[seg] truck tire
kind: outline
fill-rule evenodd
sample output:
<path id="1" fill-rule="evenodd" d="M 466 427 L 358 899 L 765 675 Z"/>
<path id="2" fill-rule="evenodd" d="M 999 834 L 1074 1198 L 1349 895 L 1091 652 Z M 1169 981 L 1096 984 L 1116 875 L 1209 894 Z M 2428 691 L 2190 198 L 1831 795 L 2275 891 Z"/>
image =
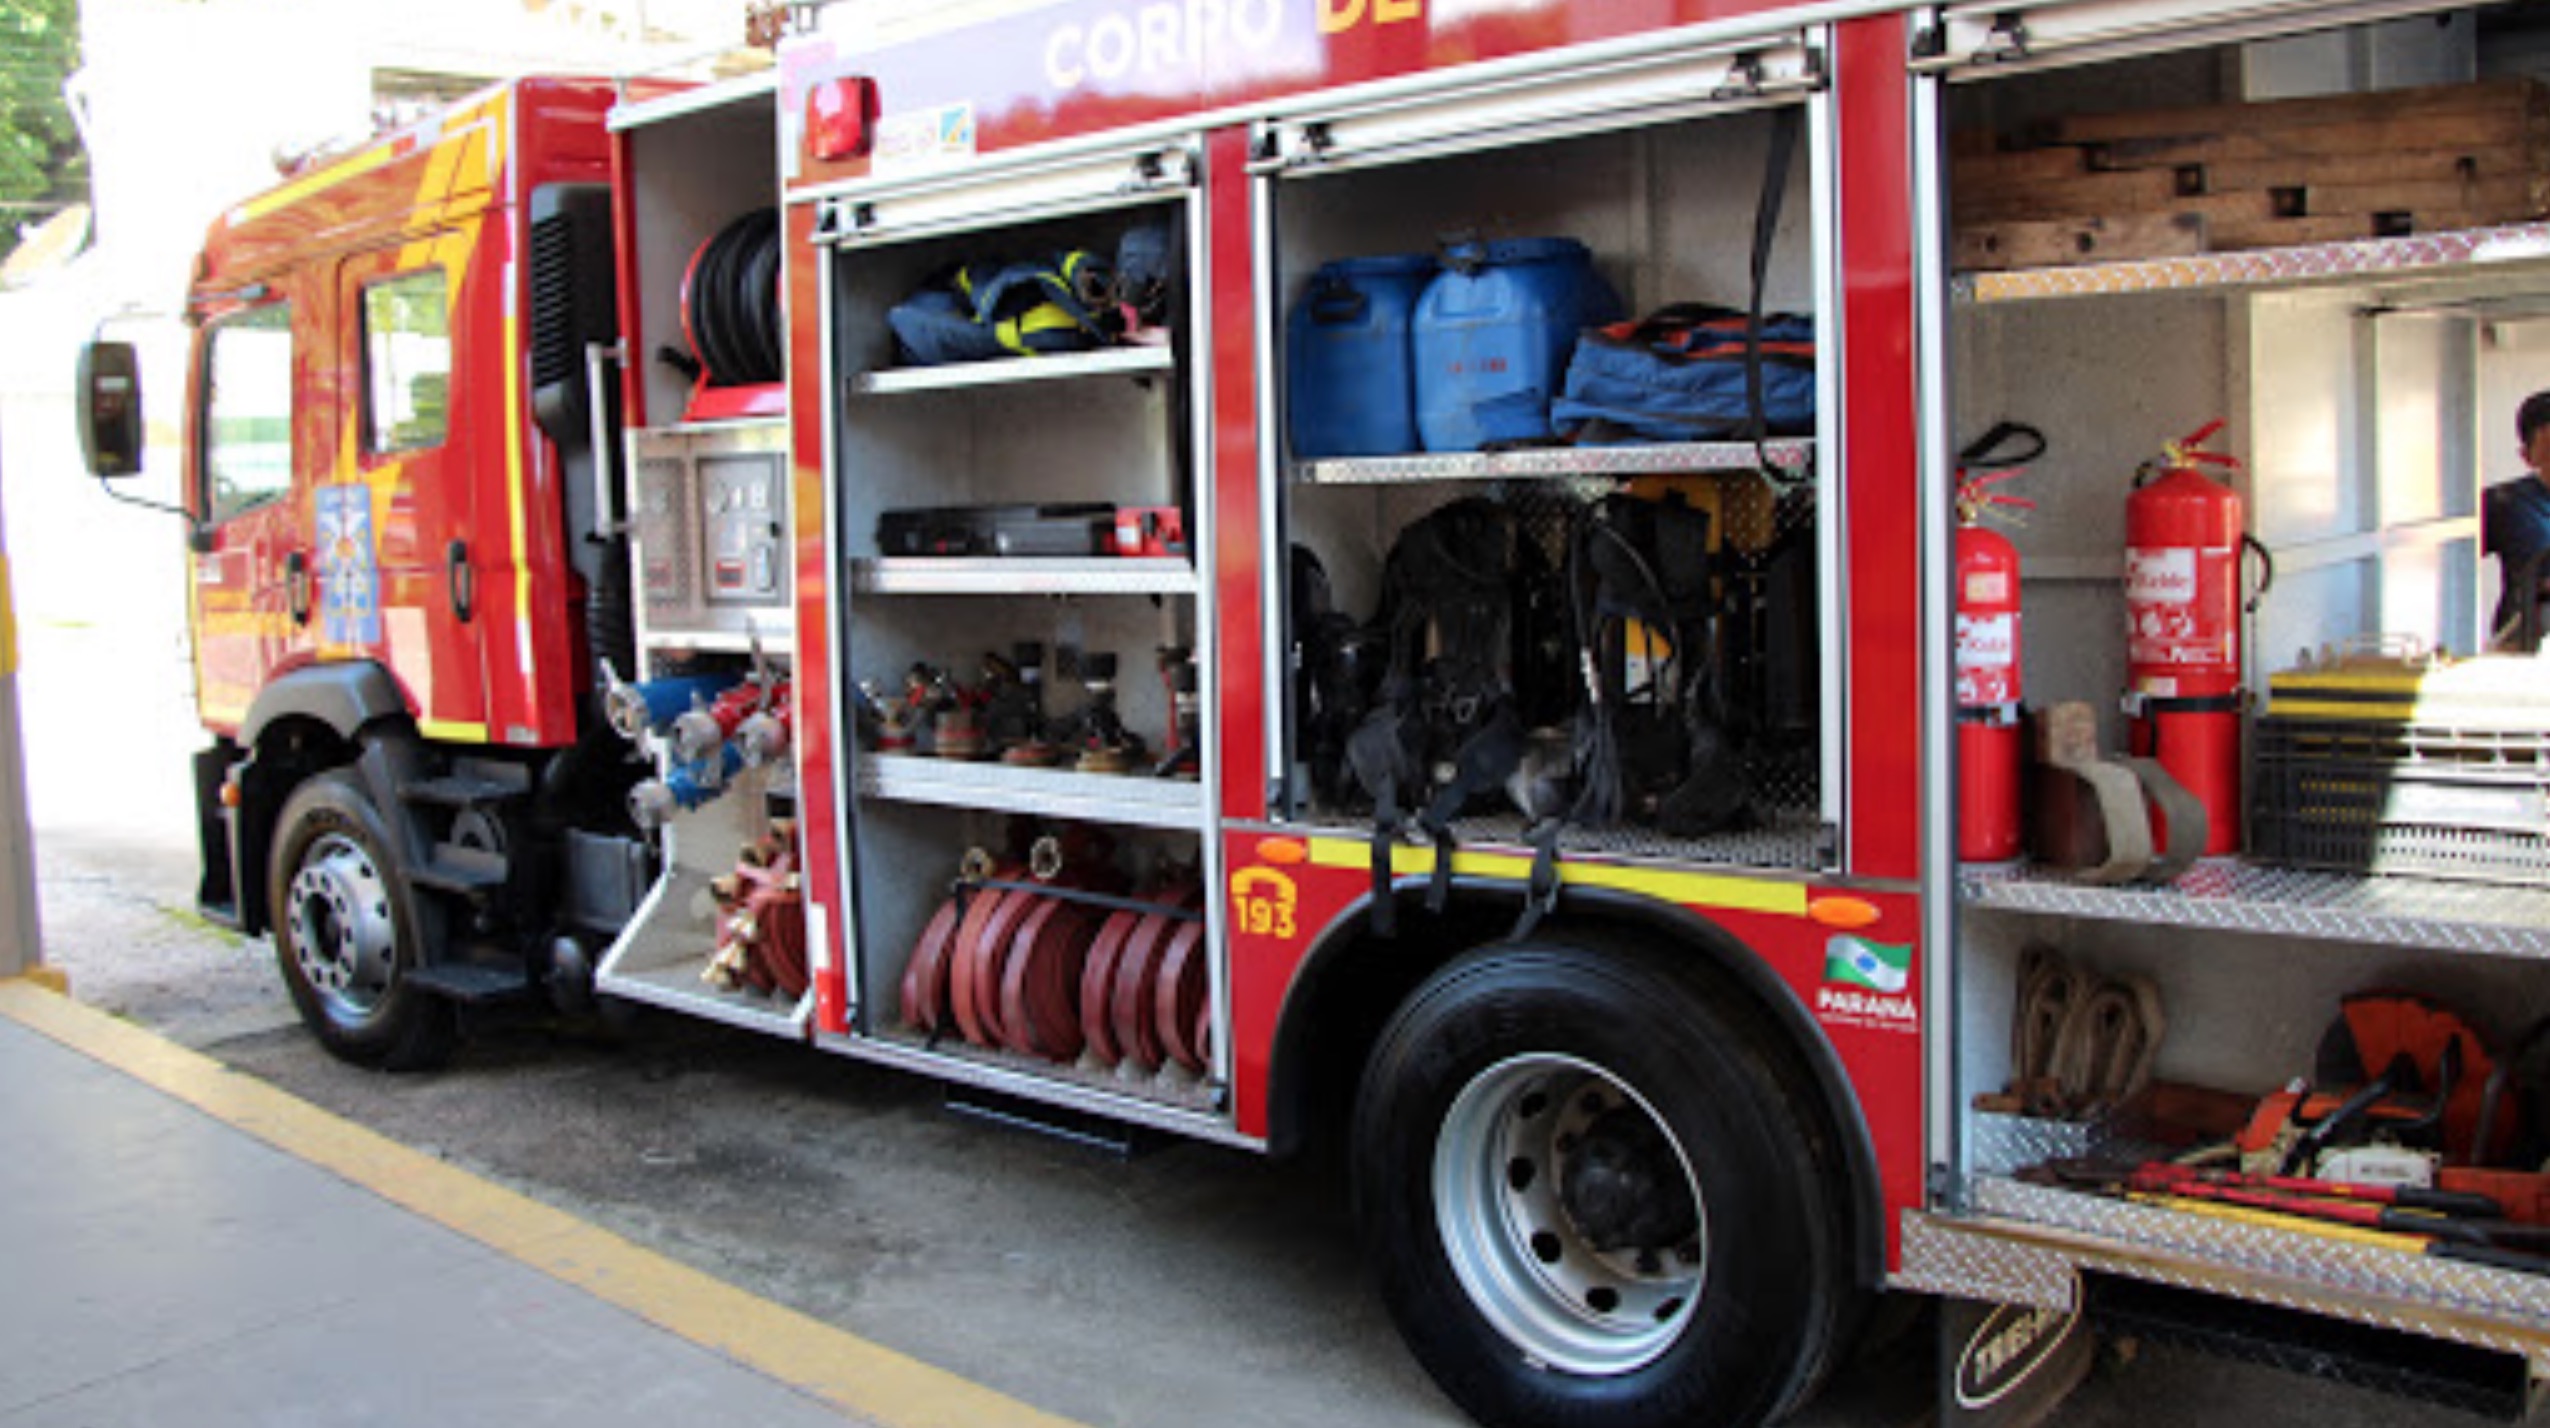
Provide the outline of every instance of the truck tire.
<path id="1" fill-rule="evenodd" d="M 1489 1428 L 1599 1422 L 1606 1428 L 1759 1423 L 1781 1407 L 1831 1289 L 1832 1245 L 1800 1115 L 1736 1014 L 1659 960 L 1545 942 L 1483 948 L 1438 971 L 1397 1011 L 1370 1057 L 1353 1119 L 1353 1179 L 1358 1226 L 1390 1312 L 1419 1361 L 1452 1399 Z"/>
<path id="2" fill-rule="evenodd" d="M 329 1052 L 350 1063 L 397 1071 L 428 1069 L 446 1060 L 457 1041 L 457 1025 L 451 1004 L 415 987 L 408 977 L 423 952 L 423 911 L 384 819 L 351 773 L 339 770 L 316 775 L 297 787 L 279 815 L 269 873 L 274 943 L 281 973 L 303 1020 Z"/>

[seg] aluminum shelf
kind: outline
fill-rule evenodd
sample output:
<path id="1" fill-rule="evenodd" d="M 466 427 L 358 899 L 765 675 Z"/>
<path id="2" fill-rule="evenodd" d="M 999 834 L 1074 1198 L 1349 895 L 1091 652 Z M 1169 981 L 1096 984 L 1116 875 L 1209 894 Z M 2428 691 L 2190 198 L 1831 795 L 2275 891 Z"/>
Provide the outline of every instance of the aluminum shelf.
<path id="1" fill-rule="evenodd" d="M 817 1046 L 866 1060 L 897 1065 L 947 1080 L 1052 1104 L 1122 1122 L 1242 1145 L 1256 1144 L 1229 1129 L 1227 1087 L 1175 1067 L 1148 1071 L 1129 1062 L 1110 1068 L 1088 1059 L 1069 1064 L 978 1046 L 950 1036 L 934 1040 L 898 1024 L 871 1035 L 840 1036 L 818 1034 Z"/>
<path id="2" fill-rule="evenodd" d="M 746 1029 L 803 1040 L 814 1008 L 812 993 L 793 1002 L 746 991 L 722 992 L 699 979 L 714 953 L 715 921 L 707 911 L 711 871 L 678 865 L 664 875 L 596 972 L 596 987 L 605 993 Z"/>
<path id="3" fill-rule="evenodd" d="M 737 1027 L 798 1040 L 804 1040 L 814 1005 L 811 995 L 796 1003 L 748 992 L 720 992 L 698 979 L 709 959 L 705 954 L 687 964 L 626 972 L 596 983 L 604 992 Z"/>
<path id="4" fill-rule="evenodd" d="M 2268 867 L 2229 859 L 2207 859 L 2167 885 L 2098 887 L 2069 882 L 2050 872 L 1996 865 L 1960 869 L 1960 898 L 1970 907 L 2275 936 L 2315 938 L 2443 951 L 2550 959 L 2550 893 L 2526 888 Z"/>
<path id="5" fill-rule="evenodd" d="M 1138 774 L 1112 775 L 897 754 L 865 753 L 857 759 L 856 786 L 861 796 L 945 807 L 1052 816 L 1093 822 L 1203 833 L 1208 826 L 1208 809 L 1202 786 L 1198 782 L 1156 778 Z"/>
<path id="6" fill-rule="evenodd" d="M 1768 441 L 1760 448 L 1749 442 L 1685 443 L 1532 448 L 1492 453 L 1444 453 L 1313 460 L 1296 464 L 1295 479 L 1308 485 L 1370 485 L 1493 480 L 1602 479 L 1756 469 L 1766 453 L 1773 468 L 1791 478 L 1813 473 L 1814 445 L 1810 439 L 1784 438 Z"/>
<path id="7" fill-rule="evenodd" d="M 2062 267 L 1959 274 L 1951 281 L 1954 301 L 1976 304 L 2067 298 L 2377 281 L 2421 281 L 2518 277 L 2537 283 L 2550 277 L 2550 223 L 2526 223 L 2420 235 Z"/>
<path id="8" fill-rule="evenodd" d="M 1956 1213 L 1913 1213 L 1905 1216 L 1900 1287 L 2063 1309 L 2077 1307 L 2080 1271 L 2087 1270 L 2335 1317 L 2371 1326 L 2550 1360 L 2550 1277 L 2494 1268 L 2322 1235 L 1985 1176 L 1965 1182 L 1964 1208 Z"/>
<path id="9" fill-rule="evenodd" d="M 853 395 L 882 396 L 1015 385 L 1023 383 L 1109 377 L 1163 375 L 1174 370 L 1174 354 L 1166 347 L 1118 347 L 1086 352 L 1056 354 L 872 371 L 854 376 L 849 383 Z"/>
<path id="10" fill-rule="evenodd" d="M 1193 565 L 1184 558 L 1044 557 L 885 557 L 854 560 L 851 564 L 851 588 L 861 594 L 1195 595 L 1200 587 Z"/>

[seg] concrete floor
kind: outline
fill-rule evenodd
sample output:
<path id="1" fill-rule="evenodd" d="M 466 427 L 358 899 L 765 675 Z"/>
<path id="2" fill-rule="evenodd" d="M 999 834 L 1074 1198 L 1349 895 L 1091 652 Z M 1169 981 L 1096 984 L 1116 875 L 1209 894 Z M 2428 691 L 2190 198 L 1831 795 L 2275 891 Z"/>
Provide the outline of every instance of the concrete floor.
<path id="1" fill-rule="evenodd" d="M 576 1222 L 390 1146 L 162 1042 L 21 982 L 0 990 L 0 1204 L 0 1256 L 9 1284 L 0 1307 L 0 1426 L 176 1423 L 202 1428 L 282 1428 L 300 1424 L 422 1428 L 454 1422 L 601 1428 L 686 1428 L 707 1421 L 799 1428 L 862 1421 L 823 1393 L 645 1318 L 712 1284 L 702 1276 L 669 1276 L 651 1254 L 578 1236 Z M 654 1292 L 602 1295 L 562 1277 L 540 1258 L 481 1242 L 469 1229 L 535 1240 L 585 1258 L 621 1285 L 654 1283 Z M 436 1206 L 475 1206 L 476 1219 L 446 1224 L 383 1196 L 391 1178 Z M 1031 1424 L 1038 1416 L 957 1384 L 974 1421 Z"/>

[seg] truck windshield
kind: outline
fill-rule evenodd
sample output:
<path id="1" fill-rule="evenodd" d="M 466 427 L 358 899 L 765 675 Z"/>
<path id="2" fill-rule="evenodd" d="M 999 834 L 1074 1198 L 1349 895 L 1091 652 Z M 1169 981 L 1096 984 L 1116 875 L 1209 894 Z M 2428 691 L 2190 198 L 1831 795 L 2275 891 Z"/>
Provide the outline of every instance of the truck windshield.
<path id="1" fill-rule="evenodd" d="M 216 524 L 286 493 L 292 481 L 291 444 L 293 393 L 289 304 L 277 303 L 245 312 L 222 322 L 209 333 L 203 430 L 206 516 Z"/>

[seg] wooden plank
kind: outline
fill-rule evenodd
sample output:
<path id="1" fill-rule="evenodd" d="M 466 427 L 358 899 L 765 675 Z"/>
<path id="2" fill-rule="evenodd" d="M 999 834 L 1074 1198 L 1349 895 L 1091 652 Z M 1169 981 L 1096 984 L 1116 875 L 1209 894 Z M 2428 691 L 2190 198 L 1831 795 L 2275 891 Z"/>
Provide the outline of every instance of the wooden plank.
<path id="1" fill-rule="evenodd" d="M 2069 179 L 1971 192 L 1952 181 L 1951 194 L 1954 215 L 1961 222 L 1994 222 L 2153 212 L 2165 208 L 2177 198 L 2175 176 L 2169 171 L 2153 170 L 2103 174 L 2082 174 Z"/>
<path id="2" fill-rule="evenodd" d="M 1951 129 L 1947 139 L 1951 159 L 1959 161 L 1988 157 L 2000 151 L 2000 138 L 1985 127 L 1963 126 Z"/>
<path id="3" fill-rule="evenodd" d="M 2207 237 L 2215 251 L 2233 251 L 2395 237 L 2489 227 L 2506 219 L 2450 208 L 2412 212 L 2337 214 L 2252 221 L 2228 220 L 2212 226 Z"/>
<path id="4" fill-rule="evenodd" d="M 2122 111 L 2058 117 L 2031 128 L 2035 142 L 2076 144 L 2242 132 L 2252 133 L 2408 118 L 2491 116 L 2520 116 L 2542 110 L 2541 88 L 2529 79 L 2517 77 L 2469 83 L 2303 97 L 2281 100 Z"/>
<path id="5" fill-rule="evenodd" d="M 1951 208 L 1952 221 L 1959 226 L 2030 221 L 2079 221 L 2087 219 L 2194 214 L 2216 219 L 2263 220 L 2278 215 L 2275 190 L 2184 196 L 2164 188 L 2145 196 L 2128 198 L 2065 187 L 2050 186 L 2033 192 L 2015 191 L 1970 203 L 1957 194 Z"/>
<path id="6" fill-rule="evenodd" d="M 2168 169 L 2194 164 L 2259 161 L 2296 157 L 2355 158 L 2392 151 L 2539 152 L 2550 140 L 2550 117 L 2509 112 L 2484 115 L 2407 115 L 2284 129 L 2232 130 L 2135 137 L 2100 142 L 2087 146 L 2088 167 L 2101 171 Z"/>
<path id="7" fill-rule="evenodd" d="M 2194 171 L 2199 192 L 2218 192 L 2327 184 L 2448 183 L 2529 180 L 2550 169 L 2550 154 L 2536 157 L 2519 148 L 2500 148 L 2478 151 L 2451 149 L 2370 152 L 2356 155 L 2300 155 L 2269 159 L 2230 160 L 2186 166 Z"/>
<path id="8" fill-rule="evenodd" d="M 2479 182 L 2327 184 L 2308 185 L 2297 190 L 2302 203 L 2297 213 L 2280 205 L 2278 211 L 2288 216 L 2319 216 L 2339 214 L 2422 213 L 2453 211 L 2483 223 L 2512 221 L 2537 216 L 2541 210 L 2539 185 L 2531 178 L 2514 178 Z"/>
<path id="9" fill-rule="evenodd" d="M 2088 151 L 2078 147 L 2063 146 L 2002 152 L 1974 158 L 1956 158 L 1951 165 L 1951 187 L 1960 195 L 1991 192 L 2077 178 L 2088 174 Z"/>
<path id="10" fill-rule="evenodd" d="M 1992 271 L 2199 254 L 2207 251 L 2206 223 L 2197 215 L 2160 214 L 2061 221 L 2017 222 L 1960 226 L 1955 230 L 1952 261 L 1959 271 Z"/>

